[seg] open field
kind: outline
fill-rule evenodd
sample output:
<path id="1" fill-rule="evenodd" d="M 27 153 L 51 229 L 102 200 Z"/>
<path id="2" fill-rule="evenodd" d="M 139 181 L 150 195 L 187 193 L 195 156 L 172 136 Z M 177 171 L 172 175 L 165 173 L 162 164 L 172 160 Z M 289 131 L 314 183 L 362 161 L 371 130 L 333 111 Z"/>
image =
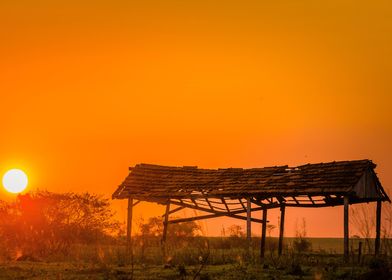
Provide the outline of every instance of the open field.
<path id="1" fill-rule="evenodd" d="M 203 268 L 199 265 L 175 265 L 171 266 L 155 265 L 135 265 L 133 271 L 130 265 L 126 266 L 73 262 L 55 262 L 51 263 L 41 262 L 9 262 L 0 264 L 0 279 L 132 279 L 132 274 L 134 279 L 390 279 L 381 277 L 387 273 L 384 268 L 372 267 L 370 257 L 365 263 L 365 265 L 349 264 L 344 264 L 341 261 L 341 256 L 325 256 L 320 258 L 316 257 L 311 257 L 312 261 L 306 261 L 302 260 L 305 264 L 300 264 L 293 261 L 286 257 L 282 257 L 281 261 L 274 265 L 267 262 L 265 266 L 258 264 L 246 264 L 236 263 L 221 265 L 210 265 L 206 264 Z M 372 278 L 377 274 L 377 278 Z"/>
<path id="2" fill-rule="evenodd" d="M 184 247 L 172 242 L 168 243 L 167 260 L 163 263 L 160 247 L 153 246 L 147 247 L 141 256 L 140 247 L 135 246 L 134 257 L 134 265 L 128 264 L 124 245 L 101 245 L 75 246 L 69 255 L 55 256 L 51 258 L 30 260 L 27 258 L 22 261 L 4 260 L 0 263 L 0 279 L 129 279 L 237 279 L 379 279 L 389 279 L 390 264 L 388 257 L 376 258 L 372 255 L 364 254 L 359 262 L 357 255 L 353 251 L 348 262 L 344 262 L 341 254 L 342 238 L 308 238 L 312 245 L 312 250 L 305 252 L 296 252 L 292 250 L 291 245 L 295 238 L 286 238 L 284 256 L 278 257 L 275 250 L 267 250 L 264 263 L 260 263 L 257 238 L 253 238 L 253 246 L 250 257 L 242 247 L 243 239 L 235 240 L 229 238 L 211 237 L 205 239 L 210 244 L 208 248 L 196 247 L 204 243 L 198 243 L 198 239 L 193 239 Z M 267 244 L 276 244 L 276 238 L 269 238 Z M 222 248 L 222 242 L 229 247 Z M 274 248 L 272 245 L 266 248 Z"/>

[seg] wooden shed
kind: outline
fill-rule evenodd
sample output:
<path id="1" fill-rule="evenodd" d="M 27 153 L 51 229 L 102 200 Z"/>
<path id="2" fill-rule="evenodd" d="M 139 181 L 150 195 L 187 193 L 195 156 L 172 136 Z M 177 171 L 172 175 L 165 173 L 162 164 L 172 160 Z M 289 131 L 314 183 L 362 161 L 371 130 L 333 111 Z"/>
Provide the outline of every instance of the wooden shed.
<path id="1" fill-rule="evenodd" d="M 240 168 L 210 169 L 202 169 L 195 166 L 173 167 L 148 164 L 139 164 L 129 169 L 129 174 L 113 194 L 113 199 L 128 199 L 128 225 L 127 230 L 129 246 L 131 246 L 132 207 L 141 201 L 153 202 L 166 205 L 164 224 L 163 243 L 166 239 L 167 226 L 172 223 L 200 220 L 224 216 L 247 221 L 247 230 L 248 246 L 250 246 L 251 230 L 251 222 L 262 223 L 260 257 L 264 258 L 267 219 L 268 209 L 279 208 L 281 212 L 280 225 L 280 234 L 278 252 L 282 254 L 284 230 L 285 212 L 286 207 L 308 207 L 312 208 L 344 205 L 344 254 L 347 259 L 349 252 L 349 204 L 376 202 L 376 228 L 375 253 L 379 254 L 380 244 L 381 212 L 381 205 L 383 201 L 390 201 L 379 180 L 374 170 L 376 166 L 371 160 L 357 160 L 355 161 L 343 161 L 302 165 L 293 167 L 283 166 L 244 169 Z M 193 217 L 178 219 L 169 219 L 170 215 L 185 208 L 189 208 L 202 211 L 206 214 Z M 251 214 L 256 211 L 262 211 L 262 216 L 258 218 Z"/>

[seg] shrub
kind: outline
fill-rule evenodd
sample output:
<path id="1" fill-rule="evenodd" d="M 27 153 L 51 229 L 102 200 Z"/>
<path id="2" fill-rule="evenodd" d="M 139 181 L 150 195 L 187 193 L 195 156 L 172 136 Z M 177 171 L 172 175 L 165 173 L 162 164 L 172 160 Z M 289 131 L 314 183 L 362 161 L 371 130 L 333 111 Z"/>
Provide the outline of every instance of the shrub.
<path id="1" fill-rule="evenodd" d="M 67 253 L 72 244 L 80 243 L 85 244 L 95 243 L 99 240 L 100 241 L 111 239 L 111 235 L 119 228 L 118 223 L 113 220 L 113 213 L 110 207 L 109 200 L 93 194 L 86 193 L 82 194 L 70 193 L 59 194 L 46 191 L 38 191 L 36 192 L 18 196 L 15 202 L 11 203 L 2 202 L 0 205 L 0 233 L 2 245 L 12 252 L 18 253 L 20 255 L 33 255 L 39 257 L 62 253 Z"/>

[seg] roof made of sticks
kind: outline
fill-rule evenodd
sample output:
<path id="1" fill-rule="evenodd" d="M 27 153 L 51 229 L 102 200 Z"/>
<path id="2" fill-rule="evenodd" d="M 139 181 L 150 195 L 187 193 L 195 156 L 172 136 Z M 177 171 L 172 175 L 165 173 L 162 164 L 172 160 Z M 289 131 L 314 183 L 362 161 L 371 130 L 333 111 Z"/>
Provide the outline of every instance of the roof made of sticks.
<path id="1" fill-rule="evenodd" d="M 113 199 L 135 198 L 139 200 L 162 203 L 170 199 L 225 198 L 236 199 L 250 196 L 261 199 L 269 197 L 281 197 L 329 195 L 341 196 L 346 195 L 366 201 L 389 200 L 374 170 L 376 166 L 371 160 L 356 160 L 354 161 L 339 161 L 333 162 L 301 165 L 293 167 L 286 166 L 278 166 L 246 169 L 240 168 L 208 169 L 202 169 L 195 166 L 172 167 L 148 164 L 138 164 L 131 168 L 128 176 L 113 194 Z"/>

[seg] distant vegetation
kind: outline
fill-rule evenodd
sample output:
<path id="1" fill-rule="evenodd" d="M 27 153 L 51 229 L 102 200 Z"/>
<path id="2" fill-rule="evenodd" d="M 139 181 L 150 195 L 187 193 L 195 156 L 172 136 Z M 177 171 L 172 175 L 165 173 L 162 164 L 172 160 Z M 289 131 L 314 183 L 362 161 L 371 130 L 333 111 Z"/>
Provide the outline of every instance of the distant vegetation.
<path id="1" fill-rule="evenodd" d="M 96 195 L 86 193 L 82 194 L 70 193 L 59 194 L 46 191 L 39 191 L 18 196 L 15 202 L 8 203 L 4 202 L 0 202 L 0 244 L 2 248 L 3 257 L 8 258 L 17 258 L 23 256 L 29 256 L 37 258 L 44 258 L 48 256 L 59 254 L 66 255 L 71 249 L 71 245 L 76 244 L 93 244 L 111 241 L 114 233 L 119 234 L 119 223 L 114 220 L 109 200 Z"/>
<path id="2" fill-rule="evenodd" d="M 372 212 L 357 207 L 352 214 L 352 227 L 362 226 L 361 236 L 351 238 L 349 263 L 342 262 L 342 239 L 325 238 L 321 239 L 307 237 L 305 219 L 297 228 L 296 238 L 285 238 L 283 257 L 277 255 L 278 239 L 271 237 L 271 232 L 277 227 L 268 224 L 265 259 L 262 264 L 259 256 L 260 238 L 253 238 L 250 253 L 246 251 L 247 243 L 243 226 L 237 225 L 222 227 L 221 237 L 205 237 L 198 223 L 190 222 L 169 225 L 165 253 L 161 242 L 163 227 L 162 217 L 153 217 L 146 220 L 140 218 L 136 223 L 137 228 L 133 237 L 133 266 L 126 249 L 126 235 L 123 230 L 125 226 L 114 219 L 114 213 L 110 206 L 110 200 L 94 194 L 65 193 L 61 194 L 44 191 L 38 191 L 20 196 L 13 202 L 0 202 L 0 279 L 50 275 L 50 271 L 41 274 L 46 268 L 42 261 L 53 263 L 60 262 L 64 264 L 59 267 L 47 265 L 53 271 L 65 279 L 80 279 L 80 274 L 91 275 L 99 279 L 130 279 L 134 276 L 138 279 L 237 279 L 293 279 L 297 277 L 307 279 L 359 279 L 372 279 L 376 276 L 389 275 L 390 269 L 389 256 L 391 255 L 390 228 L 387 222 L 384 224 L 382 246 L 383 258 L 374 258 L 372 233 L 374 225 L 371 219 L 364 222 L 365 214 Z M 358 247 L 361 241 L 363 245 L 362 256 L 359 256 Z M 35 262 L 32 267 L 16 261 Z M 68 267 L 65 273 L 60 267 Z M 387 219 L 392 215 L 385 213 Z"/>

